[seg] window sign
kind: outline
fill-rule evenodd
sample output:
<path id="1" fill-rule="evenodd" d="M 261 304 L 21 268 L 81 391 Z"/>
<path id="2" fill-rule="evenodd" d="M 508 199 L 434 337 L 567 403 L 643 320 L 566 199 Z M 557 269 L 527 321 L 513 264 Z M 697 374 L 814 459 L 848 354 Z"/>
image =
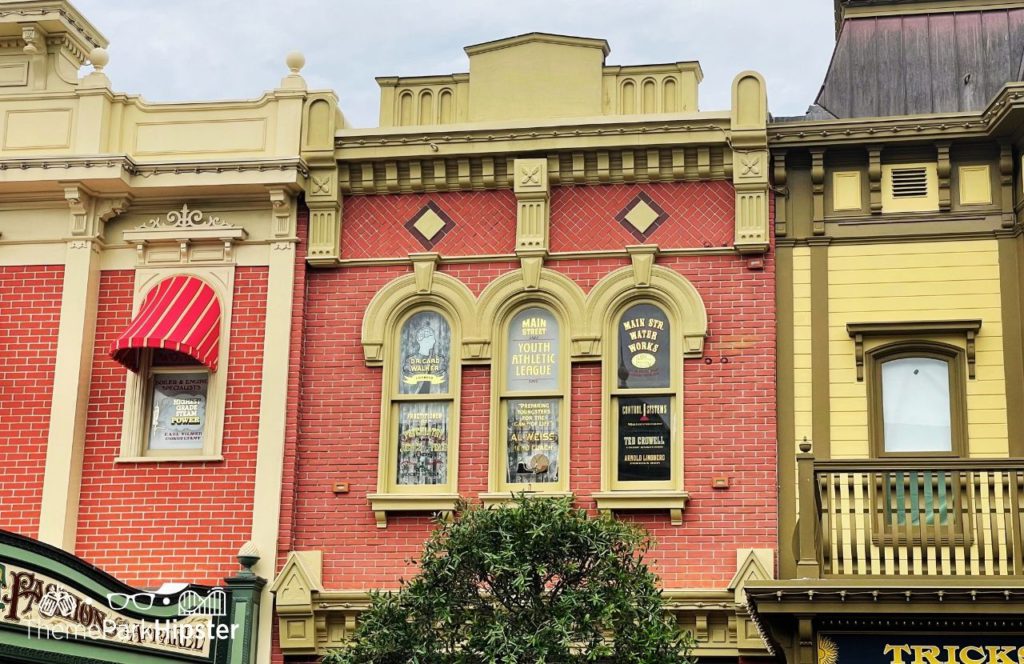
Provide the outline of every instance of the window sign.
<path id="1" fill-rule="evenodd" d="M 449 402 L 430 402 L 416 401 L 399 403 L 398 408 L 398 427 L 397 484 L 402 485 L 433 485 L 446 484 L 448 476 L 448 452 Z"/>
<path id="2" fill-rule="evenodd" d="M 154 373 L 152 377 L 153 390 L 149 442 L 149 448 L 154 450 L 199 449 L 203 447 L 203 435 L 206 422 L 207 395 L 209 376 L 208 372 L 176 373 Z"/>
<path id="3" fill-rule="evenodd" d="M 432 311 L 423 311 L 413 315 L 403 325 L 399 340 L 400 349 L 399 378 L 399 394 L 444 394 L 449 392 L 451 331 L 447 321 L 440 313 Z"/>
<path id="4" fill-rule="evenodd" d="M 512 399 L 507 401 L 507 425 L 508 483 L 546 483 L 557 482 L 559 477 L 559 435 L 560 399 Z"/>
<path id="5" fill-rule="evenodd" d="M 618 387 L 622 389 L 645 388 L 668 388 L 670 384 L 670 334 L 669 323 L 665 314 L 660 308 L 651 304 L 639 304 L 629 308 L 621 317 L 618 328 L 619 345 L 618 360 Z"/>
<path id="6" fill-rule="evenodd" d="M 671 415 L 670 396 L 638 398 L 621 398 L 617 400 L 618 414 L 618 481 L 666 481 L 671 479 Z"/>
<path id="7" fill-rule="evenodd" d="M 560 358 L 559 325 L 551 311 L 537 307 L 531 307 L 520 312 L 511 320 L 509 331 L 509 346 L 506 370 L 506 390 L 511 391 L 549 391 L 558 389 L 559 366 Z"/>

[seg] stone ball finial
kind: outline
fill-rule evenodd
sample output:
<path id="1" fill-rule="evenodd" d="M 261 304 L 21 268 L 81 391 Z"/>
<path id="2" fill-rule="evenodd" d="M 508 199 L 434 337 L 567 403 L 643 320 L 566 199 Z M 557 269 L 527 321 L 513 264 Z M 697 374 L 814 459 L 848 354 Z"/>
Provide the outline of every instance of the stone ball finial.
<path id="1" fill-rule="evenodd" d="M 292 74 L 298 74 L 305 64 L 305 57 L 300 51 L 292 51 L 287 54 L 285 62 Z"/>
<path id="2" fill-rule="evenodd" d="M 91 50 L 89 54 L 89 61 L 93 66 L 96 71 L 102 71 L 109 61 L 109 55 L 105 48 L 97 47 Z"/>

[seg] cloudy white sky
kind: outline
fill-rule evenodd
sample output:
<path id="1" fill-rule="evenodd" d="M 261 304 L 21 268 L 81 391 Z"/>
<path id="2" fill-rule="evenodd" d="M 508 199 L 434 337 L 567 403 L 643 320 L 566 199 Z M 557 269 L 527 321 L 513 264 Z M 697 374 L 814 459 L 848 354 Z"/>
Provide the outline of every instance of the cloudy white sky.
<path id="1" fill-rule="evenodd" d="M 729 107 L 729 85 L 736 72 L 753 67 L 766 76 L 771 110 L 776 115 L 802 114 L 813 100 L 822 80 L 833 45 L 833 0 L 462 0 L 93 0 L 72 1 L 111 42 L 108 72 L 116 91 L 141 94 L 150 101 L 252 98 L 275 86 L 286 72 L 283 55 L 296 48 L 308 59 L 303 74 L 311 87 L 336 90 L 349 123 L 359 127 L 377 126 L 378 91 L 374 76 L 441 74 L 468 70 L 464 46 L 531 31 L 541 31 L 607 39 L 612 49 L 607 64 L 640 64 L 699 59 L 706 75 L 700 91 L 702 111 Z"/>

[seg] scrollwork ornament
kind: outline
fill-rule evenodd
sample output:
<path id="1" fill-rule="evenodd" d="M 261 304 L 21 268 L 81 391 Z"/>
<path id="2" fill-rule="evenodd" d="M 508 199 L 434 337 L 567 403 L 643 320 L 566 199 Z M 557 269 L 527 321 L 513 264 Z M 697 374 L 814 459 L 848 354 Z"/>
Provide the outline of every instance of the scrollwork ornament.
<path id="1" fill-rule="evenodd" d="M 230 225 L 219 218 L 212 215 L 206 215 L 199 209 L 190 209 L 186 202 L 180 210 L 172 210 L 166 213 L 165 218 L 155 217 L 139 227 L 140 230 L 167 227 L 177 228 L 230 227 Z"/>

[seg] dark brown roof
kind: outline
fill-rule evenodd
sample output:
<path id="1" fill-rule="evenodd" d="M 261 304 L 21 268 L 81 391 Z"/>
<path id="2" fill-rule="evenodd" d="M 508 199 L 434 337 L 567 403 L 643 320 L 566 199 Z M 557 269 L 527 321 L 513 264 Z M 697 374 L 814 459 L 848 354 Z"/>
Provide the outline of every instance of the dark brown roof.
<path id="1" fill-rule="evenodd" d="M 977 111 L 983 109 L 1006 82 L 1020 80 L 1024 51 L 1024 9 L 999 10 L 847 19 L 843 24 L 828 72 L 816 103 L 834 116 L 841 118 Z"/>

